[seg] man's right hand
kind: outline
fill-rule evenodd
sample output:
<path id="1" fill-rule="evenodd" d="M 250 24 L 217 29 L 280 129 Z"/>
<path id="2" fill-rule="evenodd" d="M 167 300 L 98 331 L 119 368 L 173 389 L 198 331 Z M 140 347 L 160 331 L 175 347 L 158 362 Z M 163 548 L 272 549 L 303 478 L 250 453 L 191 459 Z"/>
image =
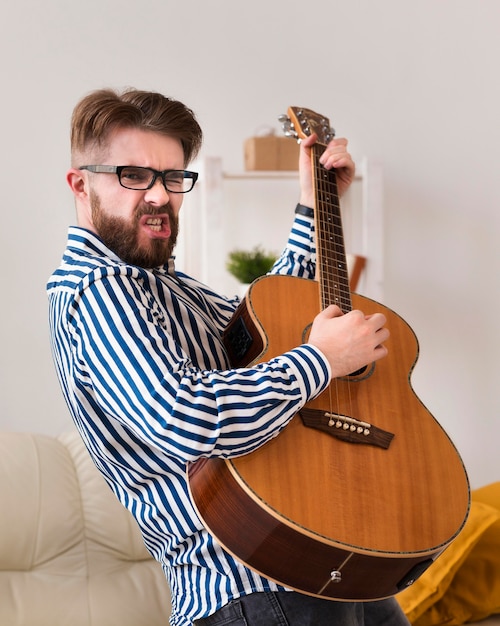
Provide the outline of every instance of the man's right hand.
<path id="1" fill-rule="evenodd" d="M 367 316 L 359 310 L 354 310 L 344 314 L 337 305 L 330 305 L 315 317 L 311 330 L 308 343 L 316 347 L 324 354 L 330 365 L 332 378 L 348 375 L 369 364 L 387 355 L 387 349 L 383 344 L 389 337 L 389 330 L 385 327 L 386 319 L 382 313 L 377 313 Z"/>

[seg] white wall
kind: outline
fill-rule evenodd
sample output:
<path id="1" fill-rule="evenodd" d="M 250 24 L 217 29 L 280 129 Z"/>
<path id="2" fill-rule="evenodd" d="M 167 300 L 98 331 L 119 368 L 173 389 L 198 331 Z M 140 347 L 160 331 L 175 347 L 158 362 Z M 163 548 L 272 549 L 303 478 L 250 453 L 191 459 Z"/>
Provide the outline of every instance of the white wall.
<path id="1" fill-rule="evenodd" d="M 68 125 L 73 104 L 89 90 L 104 86 L 134 86 L 162 91 L 188 103 L 197 113 L 206 134 L 205 153 L 221 155 L 234 171 L 242 168 L 243 140 L 264 124 L 270 124 L 290 104 L 306 106 L 330 116 L 339 134 L 349 136 L 354 157 L 371 156 L 383 162 L 385 178 L 386 303 L 409 321 L 420 339 L 421 355 L 412 381 L 420 396 L 454 439 L 467 465 L 473 486 L 500 479 L 498 447 L 500 406 L 496 389 L 498 345 L 500 196 L 497 186 L 500 96 L 498 75 L 500 3 L 496 0 L 378 0 L 311 0 L 302 6 L 283 0 L 183 2 L 164 0 L 89 0 L 77 3 L 64 0 L 20 0 L 3 7 L 0 34 L 2 97 L 0 101 L 2 222 L 1 237 L 1 362 L 0 428 L 60 432 L 70 423 L 53 372 L 47 337 L 45 282 L 63 251 L 67 225 L 73 221 L 73 202 L 63 180 L 68 162 Z"/>

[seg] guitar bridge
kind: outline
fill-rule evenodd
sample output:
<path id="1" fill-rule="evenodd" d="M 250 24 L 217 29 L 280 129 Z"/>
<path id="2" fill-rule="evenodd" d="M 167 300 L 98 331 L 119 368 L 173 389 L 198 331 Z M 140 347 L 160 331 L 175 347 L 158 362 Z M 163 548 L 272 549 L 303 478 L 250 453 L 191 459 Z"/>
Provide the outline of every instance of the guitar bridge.
<path id="1" fill-rule="evenodd" d="M 362 443 L 377 446 L 385 449 L 389 448 L 391 442 L 394 436 L 394 434 L 357 419 L 347 416 L 316 409 L 309 409 L 304 407 L 299 412 L 304 425 L 321 431 L 350 443 Z"/>

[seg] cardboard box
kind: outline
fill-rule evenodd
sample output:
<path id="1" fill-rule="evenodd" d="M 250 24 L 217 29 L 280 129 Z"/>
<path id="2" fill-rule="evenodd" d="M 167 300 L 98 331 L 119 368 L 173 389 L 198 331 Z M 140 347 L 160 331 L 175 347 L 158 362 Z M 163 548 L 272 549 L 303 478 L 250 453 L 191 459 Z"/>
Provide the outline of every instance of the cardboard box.
<path id="1" fill-rule="evenodd" d="M 262 170 L 272 171 L 277 170 L 298 170 L 299 147 L 298 143 L 293 138 L 285 137 L 279 137 L 275 135 L 266 135 L 247 139 L 244 144 L 244 156 L 245 170 L 251 171 Z"/>

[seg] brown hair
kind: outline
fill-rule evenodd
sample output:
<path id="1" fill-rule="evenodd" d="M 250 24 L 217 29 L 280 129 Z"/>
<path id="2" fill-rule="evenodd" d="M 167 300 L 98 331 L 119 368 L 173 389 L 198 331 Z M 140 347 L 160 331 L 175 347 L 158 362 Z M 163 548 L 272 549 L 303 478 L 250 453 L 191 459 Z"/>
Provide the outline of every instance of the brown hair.
<path id="1" fill-rule="evenodd" d="M 90 93 L 77 104 L 73 112 L 71 124 L 71 150 L 73 165 L 79 165 L 75 162 L 86 150 L 105 147 L 110 133 L 117 128 L 136 128 L 160 133 L 180 140 L 184 153 L 185 166 L 196 156 L 202 144 L 202 131 L 192 111 L 179 101 L 164 96 L 160 93 L 130 89 L 120 93 L 110 89 L 102 89 Z"/>

